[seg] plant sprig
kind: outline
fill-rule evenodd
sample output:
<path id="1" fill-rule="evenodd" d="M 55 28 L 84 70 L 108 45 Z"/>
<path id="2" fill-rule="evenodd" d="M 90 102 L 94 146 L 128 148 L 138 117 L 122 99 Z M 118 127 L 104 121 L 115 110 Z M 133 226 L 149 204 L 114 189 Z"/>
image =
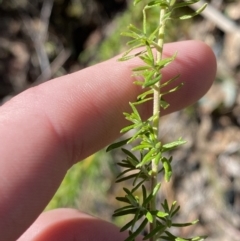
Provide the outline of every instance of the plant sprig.
<path id="1" fill-rule="evenodd" d="M 173 220 L 180 208 L 175 201 L 170 205 L 165 199 L 159 208 L 157 205 L 157 199 L 158 193 L 161 187 L 158 176 L 163 173 L 165 181 L 170 181 L 172 174 L 172 156 L 168 157 L 166 153 L 184 144 L 186 142 L 180 138 L 169 143 L 162 143 L 159 139 L 159 124 L 161 109 L 165 109 L 169 107 L 169 103 L 165 101 L 164 97 L 170 93 L 177 91 L 183 84 L 177 85 L 173 88 L 163 91 L 163 88 L 167 87 L 175 81 L 180 75 L 174 76 L 166 82 L 162 81 L 162 70 L 176 59 L 177 53 L 172 56 L 167 58 L 163 58 L 164 38 L 167 22 L 171 20 L 181 20 L 188 19 L 202 12 L 206 8 L 206 4 L 192 14 L 176 16 L 175 11 L 181 8 L 187 7 L 199 1 L 200 0 L 188 0 L 184 1 L 170 0 L 149 0 L 143 9 L 143 23 L 142 30 L 131 24 L 130 24 L 127 31 L 122 33 L 122 35 L 132 38 L 127 44 L 129 48 L 119 60 L 124 61 L 137 57 L 142 60 L 142 64 L 132 70 L 135 77 L 134 84 L 142 86 L 145 91 L 137 97 L 137 101 L 130 103 L 131 113 L 123 113 L 130 124 L 122 129 L 120 133 L 124 133 L 134 129 L 134 134 L 129 138 L 113 144 L 108 147 L 107 151 L 122 147 L 125 158 L 117 164 L 124 169 L 117 177 L 116 182 L 121 182 L 127 180 L 132 180 L 132 189 L 123 188 L 125 195 L 116 199 L 126 205 L 114 211 L 113 217 L 122 216 L 131 214 L 133 218 L 121 228 L 121 231 L 129 230 L 129 237 L 124 241 L 132 241 L 148 227 L 148 231 L 143 240 L 157 241 L 158 240 L 181 241 L 202 241 L 206 237 L 196 237 L 188 239 L 177 237 L 170 232 L 170 227 L 182 227 L 195 224 L 197 221 L 186 223 L 175 223 Z M 137 107 L 142 104 L 149 101 L 153 101 L 153 115 L 146 120 L 142 119 Z M 158 7 L 159 15 L 159 20 L 154 30 L 150 31 L 148 27 L 147 11 Z M 130 151 L 122 146 L 130 143 L 134 145 Z M 135 5 L 145 0 L 134 0 Z M 141 191 L 141 196 L 135 195 Z M 148 188 L 147 183 L 150 183 L 150 188 Z"/>

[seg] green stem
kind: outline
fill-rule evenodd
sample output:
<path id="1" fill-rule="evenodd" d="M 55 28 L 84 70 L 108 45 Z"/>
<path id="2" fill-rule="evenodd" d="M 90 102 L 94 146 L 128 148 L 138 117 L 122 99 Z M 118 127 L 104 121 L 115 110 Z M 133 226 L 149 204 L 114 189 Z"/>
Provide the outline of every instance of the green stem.
<path id="1" fill-rule="evenodd" d="M 153 111 L 153 113 L 154 117 L 155 116 L 153 120 L 153 126 L 154 134 L 158 140 L 159 138 L 159 129 L 160 109 L 160 82 L 158 82 L 154 87 Z M 165 28 L 164 20 L 164 16 L 166 12 L 165 8 L 161 7 L 160 10 L 159 25 L 160 25 L 158 41 L 158 45 L 160 46 L 161 51 L 157 51 L 156 62 L 158 63 L 162 58 L 162 54 L 164 42 L 164 26 Z M 152 171 L 151 186 L 151 190 L 153 190 L 157 183 L 158 164 L 154 161 L 156 160 L 152 160 Z M 156 210 L 156 196 L 158 195 L 155 195 L 151 202 L 151 210 Z M 156 226 L 156 217 L 153 217 L 153 221 L 150 225 L 149 231 L 151 232 Z M 152 237 L 151 239 L 150 237 L 150 241 L 156 241 L 156 237 Z"/>

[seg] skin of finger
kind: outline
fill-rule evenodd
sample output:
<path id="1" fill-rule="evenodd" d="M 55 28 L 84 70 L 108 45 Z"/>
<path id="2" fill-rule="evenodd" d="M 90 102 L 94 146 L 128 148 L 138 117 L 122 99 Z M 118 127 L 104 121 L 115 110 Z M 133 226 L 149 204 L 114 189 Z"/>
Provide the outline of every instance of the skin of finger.
<path id="1" fill-rule="evenodd" d="M 88 215 L 73 209 L 58 209 L 43 213 L 33 224 L 17 241 L 76 241 L 74 240 L 83 241 L 121 241 L 125 240 L 128 235 L 128 232 L 120 232 L 119 228 L 110 223 Z M 135 241 L 142 241 L 141 236 Z"/>
<path id="2" fill-rule="evenodd" d="M 113 59 L 76 73 L 56 79 L 26 91 L 5 104 L 0 110 L 0 136 L 5 138 L 1 140 L 0 151 L 2 159 L 0 163 L 0 174 L 1 178 L 0 189 L 1 196 L 0 203 L 0 232 L 4 240 L 14 240 L 32 223 L 47 204 L 58 187 L 68 168 L 75 162 L 84 158 L 103 147 L 119 136 L 119 131 L 125 122 L 121 112 L 129 110 L 128 101 L 133 101 L 142 89 L 132 84 L 131 69 L 139 64 L 138 60 L 120 63 Z M 167 45 L 164 52 L 166 56 L 170 56 L 177 50 L 178 56 L 175 62 L 167 67 L 163 74 L 165 80 L 181 72 L 180 78 L 176 81 L 176 85 L 183 82 L 184 86 L 180 90 L 173 94 L 167 99 L 172 105 L 168 111 L 175 111 L 196 101 L 206 92 L 211 85 L 215 75 L 216 69 L 215 57 L 210 49 L 204 43 L 188 41 Z M 141 110 L 146 116 L 151 112 L 149 106 Z M 15 232 L 10 231 L 13 224 Z"/>

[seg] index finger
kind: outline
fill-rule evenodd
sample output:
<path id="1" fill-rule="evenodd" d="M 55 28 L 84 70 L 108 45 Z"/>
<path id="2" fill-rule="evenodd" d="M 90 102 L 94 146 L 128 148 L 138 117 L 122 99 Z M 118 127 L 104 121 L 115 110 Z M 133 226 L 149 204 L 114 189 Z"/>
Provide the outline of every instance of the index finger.
<path id="1" fill-rule="evenodd" d="M 69 167 L 75 162 L 82 159 L 103 147 L 119 136 L 119 132 L 125 121 L 121 112 L 129 110 L 128 101 L 134 101 L 142 89 L 132 84 L 131 69 L 138 64 L 138 60 L 119 63 L 115 58 L 79 72 L 62 77 L 28 90 L 14 98 L 0 109 L 0 132 L 1 140 L 0 151 L 1 155 L 0 170 L 0 191 L 1 195 L 0 204 L 0 231 L 4 240 L 15 240 L 34 220 L 44 208 L 55 192 Z M 181 75 L 176 84 L 184 82 L 184 86 L 178 91 L 168 96 L 171 106 L 168 112 L 178 110 L 198 100 L 210 87 L 214 78 L 216 69 L 215 58 L 211 50 L 205 45 L 199 42 L 187 41 L 167 45 L 164 51 L 165 55 L 172 55 L 177 49 L 178 53 L 177 60 L 169 66 L 164 73 L 165 80 L 181 73 Z M 142 110 L 146 116 L 149 112 L 149 106 Z M 11 232 L 13 221 L 15 232 Z"/>

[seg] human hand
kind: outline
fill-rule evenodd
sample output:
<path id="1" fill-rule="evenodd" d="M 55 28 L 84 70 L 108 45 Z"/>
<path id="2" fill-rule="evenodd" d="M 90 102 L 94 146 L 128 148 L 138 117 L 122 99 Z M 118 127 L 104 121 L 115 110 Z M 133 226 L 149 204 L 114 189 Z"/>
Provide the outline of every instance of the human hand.
<path id="1" fill-rule="evenodd" d="M 122 241 L 128 234 L 120 233 L 118 228 L 111 224 L 70 209 L 62 209 L 41 213 L 55 193 L 68 169 L 76 162 L 85 158 L 110 143 L 119 136 L 119 131 L 125 122 L 122 112 L 129 110 L 128 102 L 133 101 L 142 89 L 132 84 L 131 69 L 140 61 L 136 59 L 125 62 L 118 62 L 115 58 L 78 72 L 55 79 L 21 93 L 12 99 L 0 108 L 0 135 L 1 139 L 0 152 L 0 241 L 63 241 L 67 240 L 96 241 Z M 181 109 L 195 102 L 209 89 L 215 76 L 216 68 L 215 58 L 211 50 L 204 44 L 194 41 L 166 44 L 164 51 L 165 56 L 172 55 L 177 49 L 178 53 L 177 60 L 167 67 L 163 75 L 166 80 L 180 73 L 180 77 L 174 84 L 184 83 L 183 87 L 178 91 L 168 95 L 167 101 L 171 104 L 170 108 L 162 113 L 166 114 Z M 152 107 L 146 105 L 141 111 L 146 116 L 152 112 Z"/>

